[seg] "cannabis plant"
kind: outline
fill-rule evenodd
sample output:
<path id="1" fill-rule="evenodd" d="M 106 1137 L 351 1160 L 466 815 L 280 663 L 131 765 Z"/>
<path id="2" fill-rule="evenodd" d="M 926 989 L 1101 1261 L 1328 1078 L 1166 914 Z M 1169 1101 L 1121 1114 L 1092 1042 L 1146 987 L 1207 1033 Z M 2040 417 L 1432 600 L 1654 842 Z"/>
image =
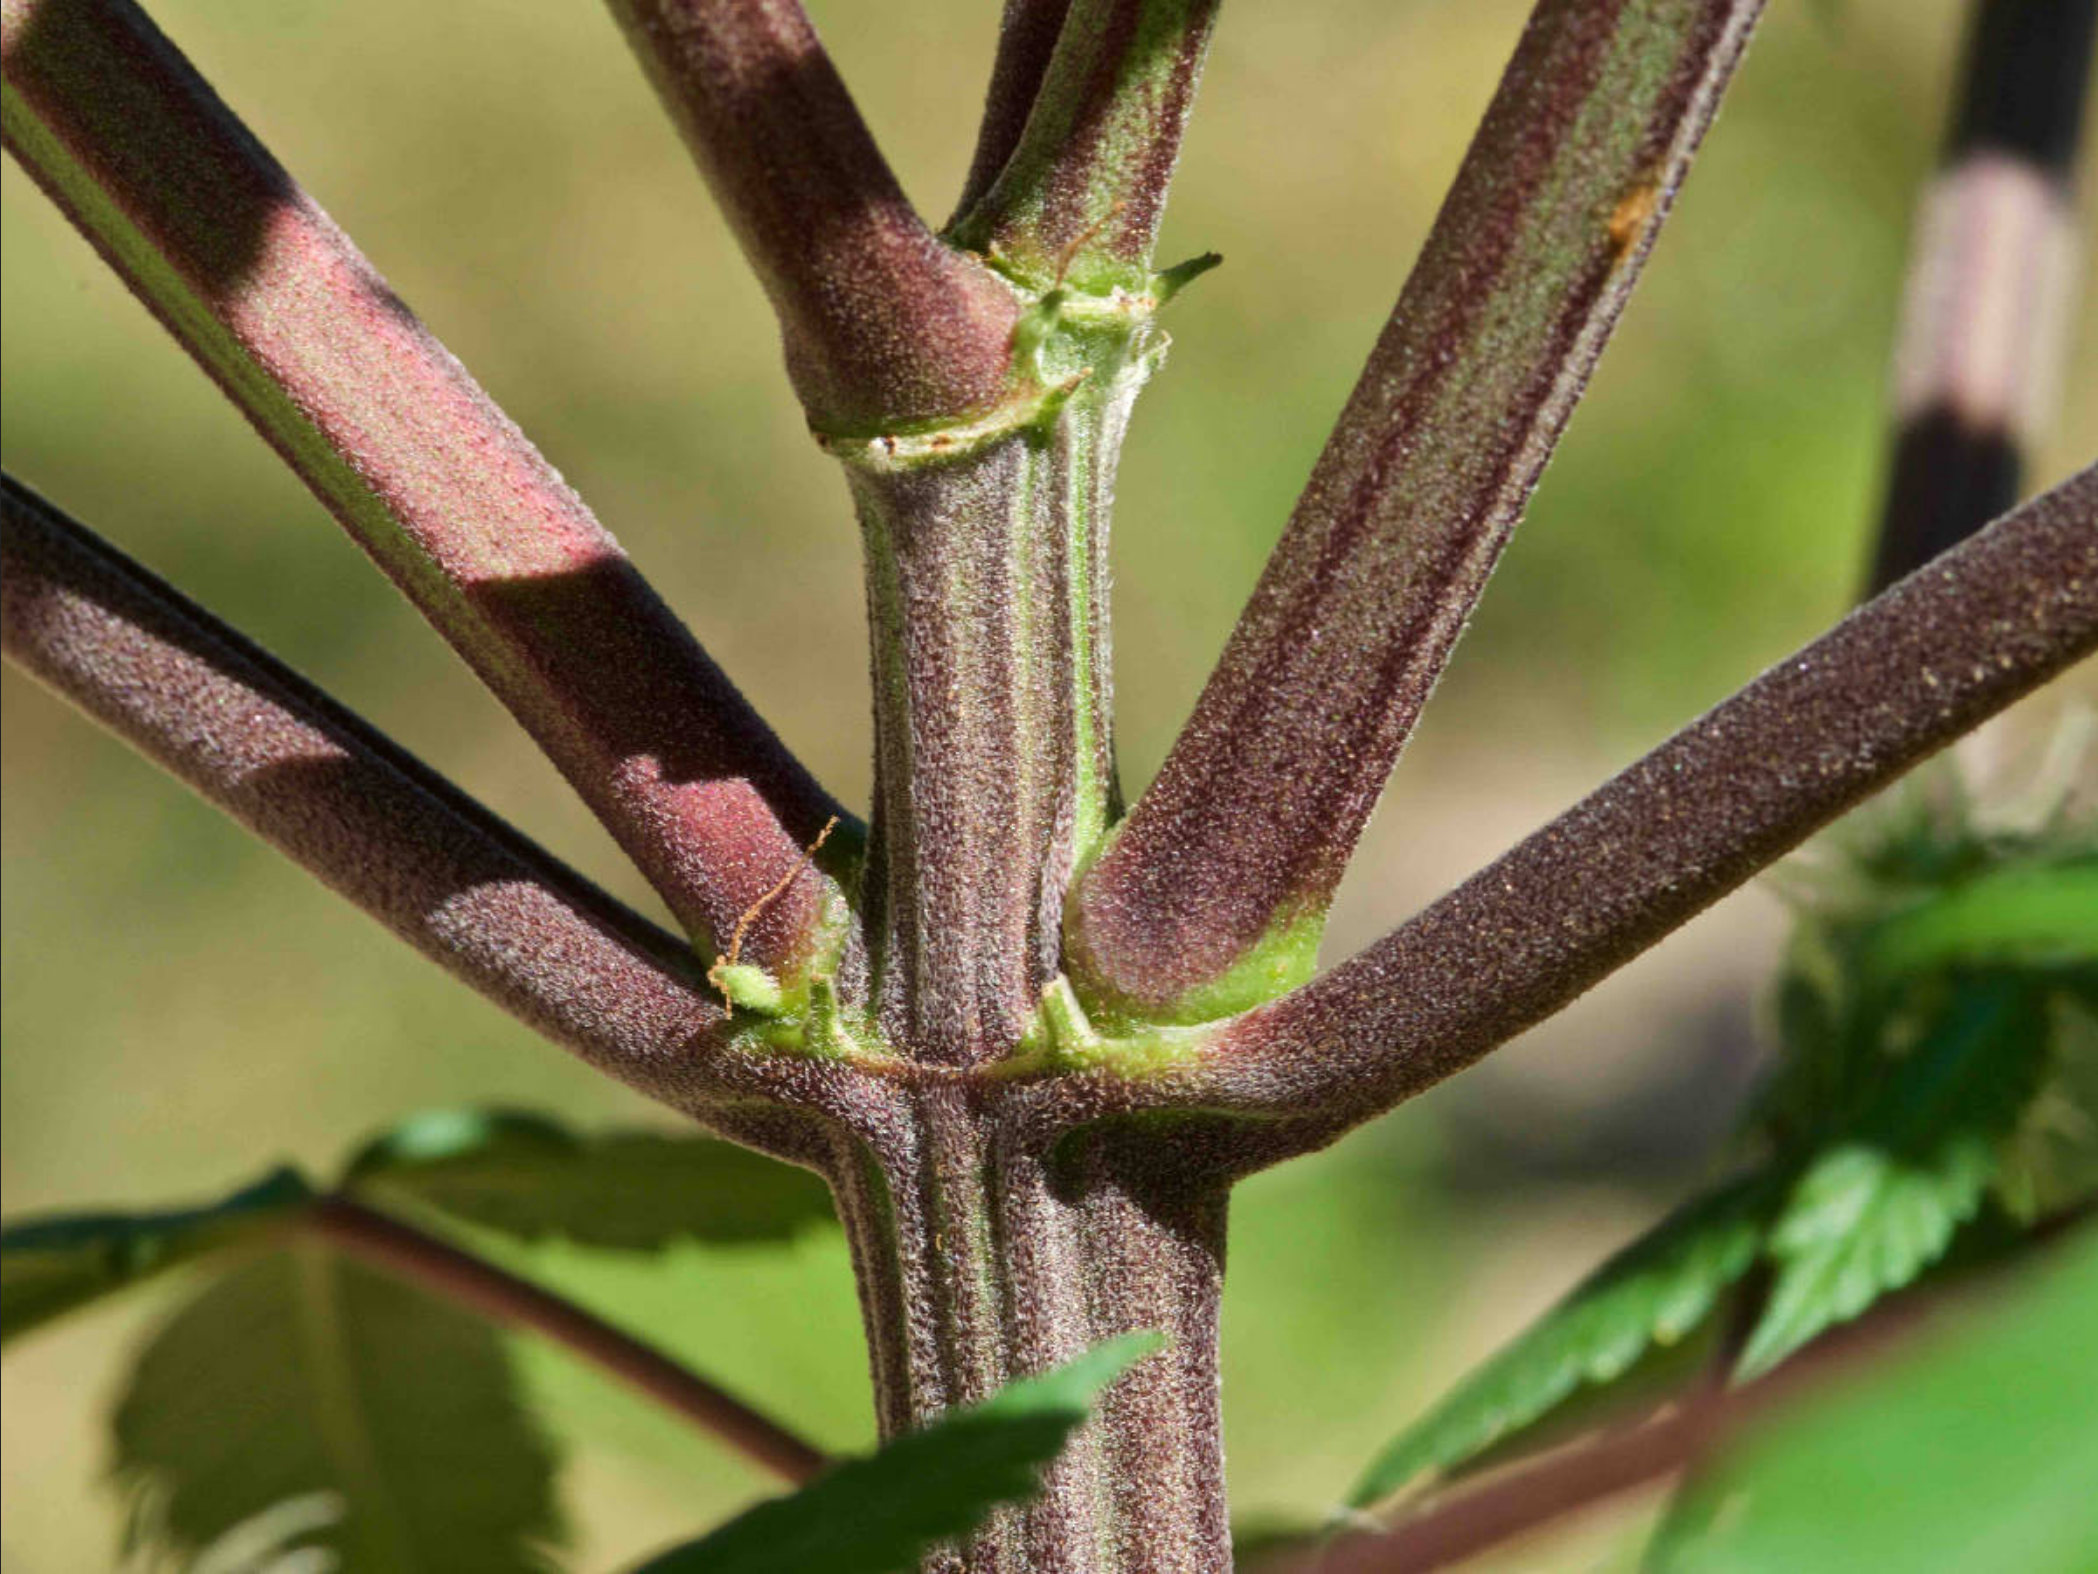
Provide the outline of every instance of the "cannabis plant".
<path id="1" fill-rule="evenodd" d="M 714 1233 L 787 1234 L 824 1207 L 773 1165 L 712 1143 L 587 1138 L 514 1114 L 426 1118 L 363 1149 L 325 1185 L 286 1170 L 204 1210 L 25 1224 L 7 1239 L 10 1333 L 172 1263 L 211 1256 L 225 1275 L 162 1336 L 117 1420 L 127 1462 L 163 1484 L 147 1528 L 175 1544 L 281 1548 L 341 1512 L 339 1551 L 354 1567 L 513 1567 L 553 1530 L 531 1445 L 462 1469 L 445 1455 L 445 1383 L 472 1380 L 489 1353 L 470 1321 L 438 1319 L 399 1279 L 566 1340 L 807 1487 L 663 1558 L 662 1569 L 1212 1571 L 1230 1566 L 1216 1351 L 1228 1198 L 1235 1181 L 1318 1148 L 1479 1061 L 1934 752 L 2098 646 L 2098 471 L 2086 470 L 1926 563 L 1940 538 L 1889 548 L 1873 599 L 1383 939 L 1321 974 L 1315 952 L 1339 877 L 1662 228 L 1757 19 L 1757 0 L 1539 0 L 1410 277 L 1229 641 L 1154 781 L 1130 803 L 1116 780 L 1106 563 L 1115 464 L 1135 401 L 1164 358 L 1163 313 L 1216 259 L 1160 264 L 1153 247 L 1217 10 L 1214 0 L 1007 0 L 976 150 L 951 220 L 935 230 L 905 198 L 796 0 L 612 0 L 614 12 L 762 281 L 813 440 L 841 469 L 865 546 L 876 784 L 865 821 L 816 783 L 689 635 L 583 503 L 131 0 L 4 0 L 7 147 L 561 770 L 685 930 L 676 936 L 623 907 L 290 670 L 12 478 L 4 493 L 7 654 L 454 974 L 593 1066 L 737 1145 L 820 1176 L 852 1248 L 884 1451 L 840 1466 L 656 1353 L 422 1227 L 431 1212 L 517 1235 L 647 1232 L 651 1188 L 717 1188 L 697 1206 Z M 202 1442 L 140 1396 L 184 1381 L 185 1332 L 235 1319 L 264 1345 L 317 1296 L 421 1382 L 359 1457 L 398 1482 L 386 1511 L 313 1499 L 341 1477 L 237 1428 Z M 1688 1330 L 1784 1231 L 1781 1202 L 1877 1103 L 1772 1106 L 1773 1160 L 1633 1263 L 1715 1263 L 1627 1353 Z M 1468 1458 L 1627 1362 L 1585 1357 L 1384 1460 L 1360 1500 Z M 2022 435 L 1956 357 L 1920 360 L 1902 395 L 1924 459 Z M 2039 1044 L 2074 987 L 1975 980 L 1932 951 L 1955 1027 L 1976 1011 Z M 2058 223 L 2075 115 L 1952 191 L 2038 190 L 2040 223 Z M 1754 1377 L 1846 1312 L 1801 1315 L 1779 1275 L 1740 1366 Z M 1882 1042 L 1839 980 L 1817 995 L 1821 1035 Z M 1979 862 L 2024 859 L 2078 902 L 2078 854 L 2026 843 Z M 424 1551 L 420 1525 L 465 1514 L 467 1550 Z M 1887 914 L 1864 907 L 1827 931 L 1846 956 Z M 2088 7 L 2074 7 L 2055 58 L 2089 54 Z M 1984 115 L 1954 149 L 2001 148 L 2003 126 Z M 259 1371 L 249 1402 L 267 1411 L 291 1375 Z M 1982 331 L 1927 311 L 1923 335 Z"/>

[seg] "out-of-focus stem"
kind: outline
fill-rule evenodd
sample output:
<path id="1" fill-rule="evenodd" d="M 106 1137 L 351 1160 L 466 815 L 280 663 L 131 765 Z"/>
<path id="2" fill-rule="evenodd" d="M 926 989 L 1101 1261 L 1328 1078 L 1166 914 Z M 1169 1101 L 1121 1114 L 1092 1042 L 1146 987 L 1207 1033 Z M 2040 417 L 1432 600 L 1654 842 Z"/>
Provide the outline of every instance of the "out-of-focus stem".
<path id="1" fill-rule="evenodd" d="M 992 406 L 1006 394 L 1017 300 L 987 268 L 935 238 L 906 200 L 797 0 L 611 0 L 611 5 L 761 278 L 781 321 L 790 372 L 813 424 L 830 434 L 863 434 L 963 416 Z"/>
<path id="2" fill-rule="evenodd" d="M 600 816 L 695 938 L 717 945 L 836 810 L 658 598 L 580 500 L 130 0 L 3 0 L 0 11 L 5 143 L 130 286 L 519 719 Z M 746 960 L 786 969 L 825 942 L 825 881 L 810 875 L 770 907 L 745 941 Z"/>
<path id="3" fill-rule="evenodd" d="M 2055 403 L 2079 272 L 2074 202 L 2074 170 L 2098 24 L 2098 0 L 1977 0 L 1961 71 L 1957 105 L 1940 169 L 1926 191 L 1919 216 L 1896 356 L 1896 437 L 1870 579 L 1871 590 L 1884 588 L 1973 532 L 2015 503 L 2028 450 Z"/>

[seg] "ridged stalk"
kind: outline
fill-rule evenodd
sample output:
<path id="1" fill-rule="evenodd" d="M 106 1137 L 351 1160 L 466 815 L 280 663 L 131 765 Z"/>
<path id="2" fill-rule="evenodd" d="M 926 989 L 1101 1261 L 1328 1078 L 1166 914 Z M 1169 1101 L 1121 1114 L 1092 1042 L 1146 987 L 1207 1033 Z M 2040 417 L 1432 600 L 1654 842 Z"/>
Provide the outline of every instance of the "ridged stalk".
<path id="1" fill-rule="evenodd" d="M 1221 1440 L 1217 1343 L 1225 1226 L 1224 1186 L 1190 1179 L 1152 1143 L 1102 1130 L 1056 1142 L 1029 1114 L 1026 1099 L 999 1100 L 954 1082 L 900 1093 L 888 1133 L 856 1151 L 833 1178 L 852 1248 L 874 1361 L 877 1409 L 884 1437 L 931 1420 L 950 1407 L 980 1402 L 1013 1378 L 1044 1371 L 1119 1333 L 1161 1329 L 1170 1341 L 1109 1391 L 1097 1416 L 1049 1470 L 1041 1496 L 997 1516 L 966 1546 L 939 1549 L 922 1566 L 929 1574 L 1216 1574 L 1231 1567 Z"/>
<path id="2" fill-rule="evenodd" d="M 1061 975 L 1064 898 L 1117 815 L 1105 603 L 1109 511 L 1116 458 L 1136 395 L 1161 354 L 1153 295 L 1053 291 L 1026 301 L 1015 351 L 1022 375 L 1009 402 L 979 423 L 826 444 L 845 463 L 865 542 L 873 641 L 877 776 L 869 858 L 862 894 L 874 978 L 866 1017 L 848 1026 L 901 1060 L 888 1106 L 854 1121 L 829 1169 L 853 1246 L 884 1435 L 894 1435 L 1125 1332 L 1165 1330 L 1171 1342 L 1109 1391 L 1094 1422 L 1052 1468 L 1042 1497 L 996 1516 L 967 1546 L 940 1549 L 924 1566 L 941 1574 L 1212 1574 L 1229 1566 L 1217 1389 L 1217 1314 L 1223 1262 L 1224 1188 L 1107 1129 L 1076 1134 L 1037 1107 L 1046 1088 L 1013 1071 L 1050 1062 L 1090 1033 Z"/>
<path id="3" fill-rule="evenodd" d="M 874 828 L 863 893 L 876 970 L 873 1011 L 884 1037 L 921 1064 L 978 1066 L 1013 1053 L 1060 965 L 1063 896 L 1116 812 L 1105 597 L 1108 520 L 1115 463 L 1134 397 L 1157 357 L 1146 302 L 1123 296 L 1074 303 L 1051 296 L 1029 314 L 1038 342 L 1034 378 L 1010 407 L 982 425 L 830 445 L 845 461 L 866 547 L 877 735 Z"/>

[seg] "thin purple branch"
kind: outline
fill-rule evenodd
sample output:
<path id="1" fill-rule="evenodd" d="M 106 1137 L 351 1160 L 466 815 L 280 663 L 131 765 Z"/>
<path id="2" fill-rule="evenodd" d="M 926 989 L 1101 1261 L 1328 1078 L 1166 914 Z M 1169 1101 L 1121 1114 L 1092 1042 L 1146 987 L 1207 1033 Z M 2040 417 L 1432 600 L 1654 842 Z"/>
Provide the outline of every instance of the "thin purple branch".
<path id="1" fill-rule="evenodd" d="M 316 1234 L 347 1253 L 505 1324 L 532 1329 L 709 1432 L 753 1462 L 795 1486 L 808 1483 L 830 1462 L 807 1442 L 725 1390 L 632 1335 L 535 1284 L 339 1193 L 318 1199 L 305 1217 Z"/>
<path id="2" fill-rule="evenodd" d="M 1628 1427 L 1605 1427 L 1548 1452 L 1437 1493 L 1384 1530 L 1360 1531 L 1324 1541 L 1306 1553 L 1260 1561 L 1247 1574 L 1419 1574 L 1463 1565 L 1577 1511 L 1698 1468 L 1751 1426 L 1781 1417 L 1837 1384 L 1870 1376 L 1916 1356 L 1958 1291 L 1882 1300 L 1863 1321 L 1833 1331 L 1776 1374 L 1741 1388 L 1713 1382 L 1677 1396 L 1657 1417 Z"/>
<path id="3" fill-rule="evenodd" d="M 6 145 L 345 526 L 527 727 L 697 938 L 718 944 L 837 810 L 693 640 L 573 492 L 130 0 L 5 0 L 0 45 L 6 88 Z M 745 943 L 745 959 L 775 967 L 797 962 L 817 940 L 825 883 L 808 877 L 768 910 Z"/>
<path id="4" fill-rule="evenodd" d="M 830 434 L 867 433 L 984 410 L 1007 392 L 1012 330 L 1019 310 L 1013 294 L 980 263 L 938 241 L 906 200 L 797 0 L 609 0 L 641 61 L 686 140 L 781 318 L 790 373 L 814 424 Z"/>
<path id="5" fill-rule="evenodd" d="M 1227 1026 L 1193 1067 L 1110 1095 L 1120 1107 L 1172 1105 L 1231 1110 L 1279 1121 L 1273 1157 L 1319 1144 L 1445 1079 L 1567 1003 L 1932 752 L 2098 648 L 2098 466 L 2034 500 L 1854 612 L 1827 634 L 1775 667 L 1391 934 L 1321 978 Z"/>
<path id="6" fill-rule="evenodd" d="M 1193 990 L 1216 985 L 1277 933 L 1315 931 L 1350 852 L 1606 340 L 1761 9 L 1756 0 L 1544 0 L 1533 15 L 1396 309 L 1220 662 L 1160 773 L 1077 892 L 1070 922 L 1073 974 L 1091 995 L 1131 1011 L 1170 1014 Z"/>
<path id="7" fill-rule="evenodd" d="M 293 673 L 9 477 L 0 496 L 5 654 L 469 985 L 582 1058 L 644 1091 L 689 1109 L 717 1083 L 723 1053 L 712 1042 L 725 1019 L 683 943 L 621 906 Z"/>

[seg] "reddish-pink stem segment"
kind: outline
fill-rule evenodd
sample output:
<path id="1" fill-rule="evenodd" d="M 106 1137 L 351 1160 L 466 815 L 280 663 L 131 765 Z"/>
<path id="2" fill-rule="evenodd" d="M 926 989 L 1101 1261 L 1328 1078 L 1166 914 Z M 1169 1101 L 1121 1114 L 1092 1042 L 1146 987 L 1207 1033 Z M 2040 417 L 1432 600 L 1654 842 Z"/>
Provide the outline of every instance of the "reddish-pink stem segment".
<path id="1" fill-rule="evenodd" d="M 653 592 L 576 495 L 130 0 L 3 0 L 0 25 L 6 144 L 102 254 L 522 722 L 591 805 L 695 938 L 718 944 L 836 810 Z M 745 941 L 745 959 L 776 968 L 800 959 L 816 941 L 825 882 L 810 875 L 770 907 Z"/>
<path id="2" fill-rule="evenodd" d="M 954 418 L 990 406 L 1005 394 L 1017 300 L 979 261 L 938 241 L 906 200 L 797 0 L 611 0 L 611 5 L 761 278 L 781 321 L 790 372 L 813 423 L 829 433 L 871 432 Z"/>

